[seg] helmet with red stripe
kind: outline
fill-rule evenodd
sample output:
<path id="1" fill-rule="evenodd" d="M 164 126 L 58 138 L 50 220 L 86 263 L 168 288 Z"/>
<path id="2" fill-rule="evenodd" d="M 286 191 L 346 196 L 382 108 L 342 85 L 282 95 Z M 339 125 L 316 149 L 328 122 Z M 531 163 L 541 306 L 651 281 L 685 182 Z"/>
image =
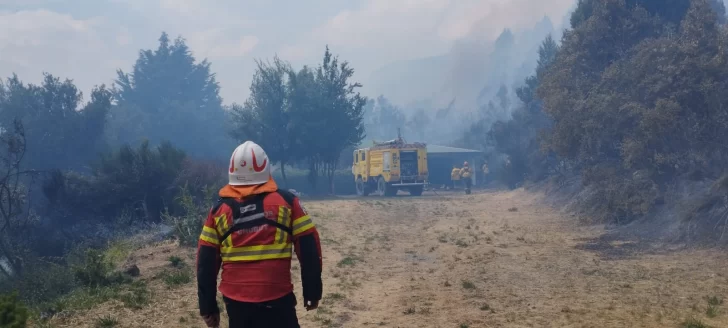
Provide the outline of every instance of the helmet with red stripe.
<path id="1" fill-rule="evenodd" d="M 256 185 L 266 183 L 270 177 L 270 162 L 264 150 L 257 144 L 251 141 L 246 141 L 235 149 L 231 157 L 229 165 L 229 185 Z"/>

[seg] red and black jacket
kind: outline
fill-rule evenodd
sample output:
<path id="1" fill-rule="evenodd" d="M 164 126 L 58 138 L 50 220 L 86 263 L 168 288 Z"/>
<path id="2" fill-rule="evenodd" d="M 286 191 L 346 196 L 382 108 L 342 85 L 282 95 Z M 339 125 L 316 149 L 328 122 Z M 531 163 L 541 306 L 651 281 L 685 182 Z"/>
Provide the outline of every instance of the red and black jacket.
<path id="1" fill-rule="evenodd" d="M 235 301 L 257 303 L 272 301 L 293 293 L 290 273 L 292 253 L 294 249 L 301 266 L 303 296 L 306 301 L 319 301 L 322 296 L 322 259 L 319 235 L 310 217 L 296 196 L 286 190 L 279 190 L 272 180 L 267 184 L 250 187 L 227 186 L 220 191 L 221 198 L 211 210 L 203 227 L 198 246 L 197 272 L 200 313 L 204 315 L 219 313 L 216 298 L 217 276 L 222 267 L 222 277 L 219 289 L 223 295 Z"/>

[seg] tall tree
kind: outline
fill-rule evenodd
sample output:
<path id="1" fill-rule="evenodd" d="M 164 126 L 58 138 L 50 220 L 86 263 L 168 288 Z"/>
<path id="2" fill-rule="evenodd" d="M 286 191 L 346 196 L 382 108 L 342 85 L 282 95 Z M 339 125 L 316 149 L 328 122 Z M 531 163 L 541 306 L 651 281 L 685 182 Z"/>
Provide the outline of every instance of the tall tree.
<path id="1" fill-rule="evenodd" d="M 370 139 L 379 139 L 379 141 L 393 139 L 398 128 L 403 128 L 406 123 L 406 117 L 399 108 L 390 102 L 387 98 L 381 95 L 376 100 L 375 105 L 372 109 L 371 117 L 366 127 L 366 131 Z"/>
<path id="2" fill-rule="evenodd" d="M 285 172 L 285 165 L 295 158 L 296 152 L 299 148 L 295 129 L 297 125 L 291 121 L 291 113 L 293 92 L 298 91 L 289 84 L 289 79 L 295 83 L 296 79 L 290 65 L 275 57 L 272 64 L 258 60 L 256 60 L 257 69 L 253 77 L 250 88 L 250 95 L 243 106 L 233 104 L 232 109 L 234 129 L 231 134 L 241 142 L 247 139 L 253 140 L 264 148 L 272 162 L 279 163 L 284 182 L 287 186 L 287 178 Z"/>
<path id="3" fill-rule="evenodd" d="M 289 109 L 291 129 L 297 131 L 295 141 L 299 147 L 296 152 L 299 158 L 306 161 L 309 169 L 308 180 L 315 191 L 317 187 L 318 177 L 322 161 L 320 148 L 325 146 L 326 141 L 329 136 L 327 132 L 328 124 L 320 106 L 321 92 L 316 80 L 316 72 L 305 65 L 300 71 L 289 73 Z"/>
<path id="4" fill-rule="evenodd" d="M 28 168 L 47 170 L 52 169 L 71 169 L 80 170 L 103 150 L 104 145 L 100 140 L 105 128 L 107 114 L 111 106 L 111 93 L 102 85 L 93 89 L 88 103 L 82 105 L 83 97 L 71 80 L 63 80 L 46 73 L 41 85 L 23 84 L 17 76 L 10 77 L 5 84 L 0 84 L 0 126 L 6 130 L 12 129 L 15 119 L 22 120 L 27 141 L 27 152 L 24 157 Z"/>
<path id="5" fill-rule="evenodd" d="M 419 142 L 423 142 L 427 136 L 427 132 L 430 128 L 430 124 L 432 121 L 428 113 L 424 109 L 420 108 L 415 110 L 410 119 L 407 123 L 408 128 L 417 136 Z"/>
<path id="6" fill-rule="evenodd" d="M 323 164 L 325 173 L 328 177 L 330 192 L 334 194 L 334 174 L 342 151 L 348 147 L 359 144 L 365 135 L 363 120 L 363 108 L 366 103 L 366 98 L 362 96 L 355 90 L 362 86 L 359 82 L 350 82 L 355 70 L 349 66 L 348 62 L 339 62 L 338 57 L 334 57 L 327 46 L 321 63 L 316 70 L 316 83 L 320 92 L 319 101 L 320 115 L 314 116 L 325 123 L 325 128 L 315 131 L 327 136 L 326 141 L 316 138 L 319 143 L 316 148 L 320 153 L 320 159 Z"/>
<path id="7" fill-rule="evenodd" d="M 539 180 L 546 177 L 552 156 L 548 156 L 541 151 L 540 143 L 538 136 L 550 127 L 550 120 L 542 110 L 540 98 L 536 97 L 535 92 L 540 80 L 558 52 L 558 46 L 549 34 L 539 47 L 536 73 L 525 80 L 524 85 L 516 89 L 516 94 L 522 103 L 520 107 L 516 108 L 512 114 L 512 118 L 506 121 L 495 122 L 488 133 L 490 141 L 498 152 L 509 156 L 511 164 L 501 175 L 509 186 L 513 187 L 527 177 L 533 180 Z"/>
<path id="8" fill-rule="evenodd" d="M 536 93 L 543 99 L 543 110 L 553 118 L 553 126 L 544 139 L 546 146 L 574 164 L 581 174 L 585 185 L 595 188 L 595 207 L 617 222 L 628 222 L 649 212 L 662 193 L 683 176 L 717 178 L 728 156 L 726 149 L 728 124 L 728 100 L 725 96 L 728 54 L 725 50 L 728 36 L 720 24 L 723 14 L 712 0 L 604 0 L 580 2 L 573 30 L 565 32 L 560 50 L 540 80 Z"/>
<path id="9" fill-rule="evenodd" d="M 226 116 L 221 103 L 218 84 L 207 60 L 197 62 L 183 38 L 179 37 L 172 42 L 166 33 L 162 33 L 157 50 L 141 50 L 130 74 L 119 70 L 115 84 L 115 94 L 118 104 L 112 111 L 114 130 L 109 137 L 118 144 L 131 143 L 139 143 L 145 138 L 157 145 L 164 140 L 169 140 L 193 156 L 203 156 L 221 159 L 226 158 L 233 144 L 227 133 L 222 132 L 228 130 Z"/>

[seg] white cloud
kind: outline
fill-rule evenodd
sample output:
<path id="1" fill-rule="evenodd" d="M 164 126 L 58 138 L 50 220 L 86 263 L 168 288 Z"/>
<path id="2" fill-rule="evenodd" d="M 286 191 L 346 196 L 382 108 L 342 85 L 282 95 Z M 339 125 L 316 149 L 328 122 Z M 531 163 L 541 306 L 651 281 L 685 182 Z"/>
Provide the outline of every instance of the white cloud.
<path id="1" fill-rule="evenodd" d="M 119 62 L 129 62 L 129 58 L 119 57 L 115 49 L 120 35 L 123 40 L 125 31 L 113 27 L 102 17 L 93 17 L 86 19 L 77 19 L 69 15 L 41 9 L 12 12 L 0 12 L 0 77 L 5 78 L 16 72 L 23 81 L 30 83 L 39 83 L 42 78 L 42 73 L 47 72 L 63 79 L 71 78 L 86 96 L 94 85 L 111 82 Z"/>
<path id="2" fill-rule="evenodd" d="M 334 53 L 349 61 L 356 70 L 355 78 L 366 84 L 369 73 L 393 61 L 437 55 L 448 52 L 456 40 L 466 36 L 493 39 L 504 27 L 530 26 L 547 14 L 557 22 L 575 0 L 313 0 L 305 5 L 288 1 L 278 2 L 219 0 L 106 0 L 90 8 L 72 1 L 63 6 L 64 13 L 53 12 L 43 5 L 50 4 L 60 9 L 60 0 L 0 0 L 0 4 L 32 9 L 24 11 L 0 12 L 0 78 L 17 71 L 24 80 L 37 81 L 44 70 L 59 76 L 73 78 L 86 93 L 92 85 L 112 81 L 116 69 L 130 70 L 140 49 L 155 48 L 159 33 L 166 31 L 173 37 L 182 35 L 198 59 L 210 58 L 222 87 L 222 94 L 226 102 L 243 101 L 248 95 L 247 87 L 253 72 L 253 58 L 271 58 L 275 53 L 297 66 L 318 64 L 326 44 L 330 45 Z M 285 13 L 284 8 L 297 8 Z"/>

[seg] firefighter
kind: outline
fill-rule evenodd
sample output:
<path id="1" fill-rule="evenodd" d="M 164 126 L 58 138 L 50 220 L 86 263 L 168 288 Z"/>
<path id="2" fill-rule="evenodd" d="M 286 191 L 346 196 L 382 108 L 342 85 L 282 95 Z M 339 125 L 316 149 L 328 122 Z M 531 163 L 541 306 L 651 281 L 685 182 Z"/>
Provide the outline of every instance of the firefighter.
<path id="1" fill-rule="evenodd" d="M 294 292 L 290 274 L 293 248 L 300 263 L 304 305 L 309 311 L 317 308 L 322 296 L 322 257 L 318 232 L 298 197 L 288 191 L 279 189 L 270 172 L 270 161 L 262 148 L 253 142 L 247 141 L 235 149 L 230 159 L 229 174 L 229 183 L 219 191 L 220 200 L 210 211 L 199 239 L 197 258 L 197 277 L 200 314 L 208 327 L 218 327 L 220 322 L 220 311 L 216 300 L 218 271 L 222 268 L 221 282 L 219 286 L 229 318 L 229 328 L 274 327 L 289 328 L 299 327 L 296 311 L 297 301 Z"/>
<path id="2" fill-rule="evenodd" d="M 460 176 L 460 170 L 455 163 L 454 165 L 453 163 L 453 168 L 451 172 L 451 178 L 449 187 L 454 190 L 456 185 L 459 184 Z"/>
<path id="3" fill-rule="evenodd" d="M 460 169 L 459 175 L 463 180 L 466 194 L 470 194 L 471 192 L 471 187 L 472 181 L 471 174 L 471 170 L 467 161 L 465 161 L 462 169 Z"/>

